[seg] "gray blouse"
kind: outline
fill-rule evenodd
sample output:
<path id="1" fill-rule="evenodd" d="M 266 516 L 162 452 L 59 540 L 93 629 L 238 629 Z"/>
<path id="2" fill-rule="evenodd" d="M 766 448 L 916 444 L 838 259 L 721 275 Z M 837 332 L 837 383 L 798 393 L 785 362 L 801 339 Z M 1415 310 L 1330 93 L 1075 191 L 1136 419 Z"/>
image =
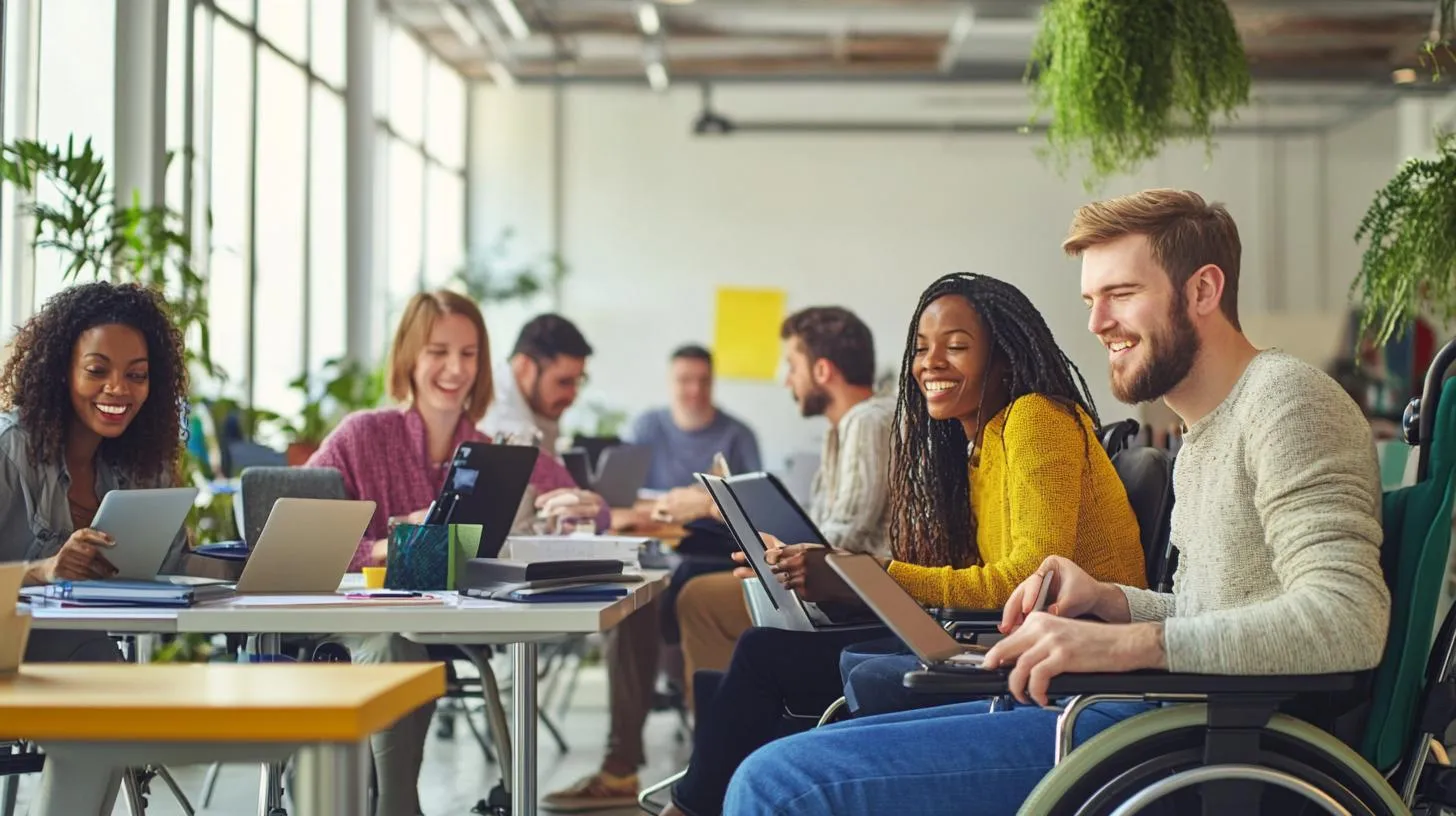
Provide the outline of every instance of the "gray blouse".
<path id="1" fill-rule="evenodd" d="M 28 433 L 21 427 L 17 413 L 0 413 L 0 562 L 40 560 L 54 555 L 74 531 L 68 499 L 71 480 L 64 463 L 38 462 L 32 460 L 28 450 Z M 112 490 L 166 486 L 158 484 L 137 484 L 125 474 L 98 458 L 95 466 L 96 494 L 99 499 Z M 170 574 L 179 571 L 186 546 L 185 527 L 173 542 L 161 572 Z"/>

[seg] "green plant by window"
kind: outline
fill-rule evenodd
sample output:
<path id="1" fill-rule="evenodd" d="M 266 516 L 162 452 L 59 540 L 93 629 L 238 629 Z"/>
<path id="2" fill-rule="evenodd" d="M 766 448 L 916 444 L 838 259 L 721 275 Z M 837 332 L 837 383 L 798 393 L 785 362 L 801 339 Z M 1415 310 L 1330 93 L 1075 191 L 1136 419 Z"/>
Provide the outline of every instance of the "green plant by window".
<path id="1" fill-rule="evenodd" d="M 318 445 L 347 413 L 358 410 L 376 407 L 382 402 L 384 394 L 383 369 L 371 369 L 352 359 L 335 358 L 326 361 L 317 375 L 303 374 L 291 381 L 289 387 L 303 395 L 304 404 L 298 415 L 291 419 L 281 418 L 276 414 L 265 416 L 263 420 L 273 420 L 290 443 L 312 445 Z"/>
<path id="2" fill-rule="evenodd" d="M 206 283 L 193 267 L 191 245 L 183 216 L 163 205 L 142 205 L 137 194 L 118 200 L 109 185 L 105 159 L 96 153 L 89 138 L 78 150 L 72 138 L 63 147 L 30 140 L 19 140 L 0 147 L 0 177 L 35 197 L 27 213 L 34 219 L 33 247 L 56 250 L 63 256 L 63 281 L 70 283 L 82 278 L 136 282 L 163 290 L 180 330 L 187 339 L 187 360 L 191 365 L 220 380 L 225 374 L 212 362 Z"/>
<path id="3" fill-rule="evenodd" d="M 1110 176 L 1130 172 L 1157 155 L 1167 140 L 1202 141 L 1211 153 L 1215 120 L 1232 117 L 1248 101 L 1251 81 L 1247 60 L 1232 16 L 1223 0 L 1051 0 L 1043 7 L 1041 25 L 1028 69 L 1037 118 L 1050 113 L 1045 152 L 1059 172 L 1064 172 L 1074 158 L 1085 157 L 1091 168 L 1083 183 L 1089 192 Z"/>
<path id="4" fill-rule="evenodd" d="M 1359 273 L 1352 287 L 1363 309 L 1360 336 L 1380 347 L 1401 331 L 1425 308 L 1437 320 L 1448 322 L 1456 317 L 1456 135 L 1447 134 L 1440 136 L 1435 159 L 1409 159 L 1376 196 L 1355 234 L 1356 242 L 1367 242 Z"/>

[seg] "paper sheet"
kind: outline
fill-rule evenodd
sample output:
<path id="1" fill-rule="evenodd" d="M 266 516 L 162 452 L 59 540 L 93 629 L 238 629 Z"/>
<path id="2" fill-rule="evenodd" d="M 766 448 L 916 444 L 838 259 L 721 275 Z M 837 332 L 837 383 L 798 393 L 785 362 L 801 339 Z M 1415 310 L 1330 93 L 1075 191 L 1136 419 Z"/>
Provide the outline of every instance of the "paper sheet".
<path id="1" fill-rule="evenodd" d="M 786 292 L 776 289 L 719 288 L 717 295 L 714 345 L 713 349 L 715 374 L 721 377 L 751 380 L 774 380 L 780 360 L 780 327 L 785 316 Z"/>

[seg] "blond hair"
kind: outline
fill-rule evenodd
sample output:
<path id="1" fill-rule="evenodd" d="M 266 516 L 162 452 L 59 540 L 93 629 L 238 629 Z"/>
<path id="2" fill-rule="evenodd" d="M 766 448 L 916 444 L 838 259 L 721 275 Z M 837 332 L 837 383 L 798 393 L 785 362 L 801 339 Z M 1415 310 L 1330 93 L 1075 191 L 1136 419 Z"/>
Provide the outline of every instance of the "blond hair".
<path id="1" fill-rule="evenodd" d="M 1076 256 L 1088 249 L 1130 235 L 1147 236 L 1155 260 L 1170 277 L 1178 296 L 1182 297 L 1184 285 L 1197 270 L 1207 265 L 1218 266 L 1224 274 L 1225 284 L 1219 308 L 1235 328 L 1239 328 L 1237 297 L 1240 268 L 1241 244 L 1236 224 L 1224 204 L 1209 202 L 1193 191 L 1158 188 L 1087 204 L 1076 211 L 1062 249 L 1069 255 Z"/>
<path id="2" fill-rule="evenodd" d="M 477 373 L 465 409 L 473 424 L 478 423 L 485 414 L 493 394 L 493 387 L 488 336 L 482 315 L 477 305 L 467 297 L 452 291 L 439 291 L 416 294 L 405 307 L 395 334 L 390 355 L 389 391 L 394 400 L 405 402 L 414 397 L 412 373 L 419 354 L 428 343 L 431 332 L 441 317 L 452 314 L 464 317 L 474 325 L 477 333 Z"/>

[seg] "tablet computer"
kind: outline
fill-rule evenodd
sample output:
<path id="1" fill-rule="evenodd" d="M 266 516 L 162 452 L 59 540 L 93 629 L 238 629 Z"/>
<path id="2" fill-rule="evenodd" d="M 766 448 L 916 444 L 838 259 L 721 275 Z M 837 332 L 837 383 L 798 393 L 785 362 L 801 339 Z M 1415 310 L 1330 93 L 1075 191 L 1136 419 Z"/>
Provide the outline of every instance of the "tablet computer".
<path id="1" fill-rule="evenodd" d="M 118 570 L 117 579 L 145 581 L 155 580 L 199 492 L 195 487 L 113 490 L 104 495 L 90 527 L 110 535 L 116 544 L 102 553 Z"/>

